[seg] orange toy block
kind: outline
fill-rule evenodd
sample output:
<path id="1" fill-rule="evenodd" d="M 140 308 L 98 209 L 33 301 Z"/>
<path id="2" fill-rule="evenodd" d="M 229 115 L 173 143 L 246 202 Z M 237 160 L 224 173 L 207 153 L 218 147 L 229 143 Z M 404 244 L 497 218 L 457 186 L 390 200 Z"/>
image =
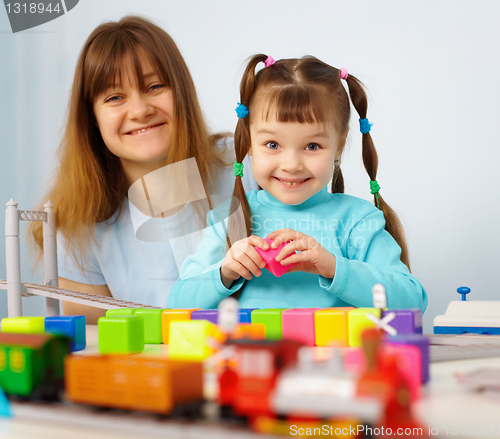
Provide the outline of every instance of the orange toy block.
<path id="1" fill-rule="evenodd" d="M 315 338 L 317 346 L 333 346 L 344 347 L 348 346 L 348 312 L 355 309 L 354 307 L 333 307 L 316 311 L 314 316 L 315 328 Z"/>
<path id="2" fill-rule="evenodd" d="M 253 324 L 249 323 L 244 324 L 240 324 L 235 327 L 233 331 L 230 335 L 230 338 L 234 340 L 244 339 L 255 340 L 265 340 L 266 336 L 266 326 L 262 323 L 255 323 Z"/>
<path id="3" fill-rule="evenodd" d="M 191 314 L 194 310 L 198 310 L 201 308 L 196 308 L 194 309 L 165 309 L 162 313 L 161 319 L 162 329 L 162 340 L 163 344 L 168 344 L 169 340 L 170 323 L 173 321 L 187 321 L 191 320 Z"/>

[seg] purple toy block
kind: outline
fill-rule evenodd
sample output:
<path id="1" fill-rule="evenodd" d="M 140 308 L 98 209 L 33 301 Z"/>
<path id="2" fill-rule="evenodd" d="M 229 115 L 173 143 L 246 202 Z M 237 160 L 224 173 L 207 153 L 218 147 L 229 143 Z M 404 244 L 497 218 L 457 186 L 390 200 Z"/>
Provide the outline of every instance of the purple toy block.
<path id="1" fill-rule="evenodd" d="M 429 337 L 421 334 L 401 334 L 403 335 L 391 336 L 386 340 L 390 343 L 405 344 L 417 346 L 421 350 L 422 364 L 422 383 L 425 384 L 429 379 Z"/>
<path id="2" fill-rule="evenodd" d="M 283 311 L 282 316 L 282 333 L 283 339 L 288 339 L 302 342 L 309 346 L 315 346 L 315 326 L 314 313 L 322 308 L 297 308 L 295 309 L 288 309 Z"/>
<path id="3" fill-rule="evenodd" d="M 58 316 L 45 317 L 45 330 L 47 333 L 60 334 L 71 338 L 71 352 L 85 349 L 86 345 L 86 317 L 83 315 L 72 316 L 60 315 Z"/>
<path id="4" fill-rule="evenodd" d="M 285 266 L 281 265 L 281 263 L 276 261 L 275 258 L 281 250 L 287 243 L 283 243 L 281 246 L 275 249 L 270 248 L 266 251 L 263 250 L 257 247 L 255 249 L 266 263 L 265 268 L 277 277 L 280 277 L 294 265 L 294 263 Z M 265 240 L 270 246 L 273 241 L 266 236 Z M 294 252 L 287 256 L 288 257 L 296 253 Z"/>
<path id="5" fill-rule="evenodd" d="M 194 310 L 191 314 L 191 320 L 207 320 L 215 324 L 219 323 L 218 322 L 218 310 L 214 309 L 211 309 L 207 310 Z"/>
<path id="6" fill-rule="evenodd" d="M 381 314 L 381 319 L 390 312 L 394 312 L 397 316 L 388 324 L 392 327 L 397 330 L 398 335 L 420 333 L 418 334 L 422 334 L 422 312 L 418 307 L 413 309 L 393 310 L 384 310 Z"/>

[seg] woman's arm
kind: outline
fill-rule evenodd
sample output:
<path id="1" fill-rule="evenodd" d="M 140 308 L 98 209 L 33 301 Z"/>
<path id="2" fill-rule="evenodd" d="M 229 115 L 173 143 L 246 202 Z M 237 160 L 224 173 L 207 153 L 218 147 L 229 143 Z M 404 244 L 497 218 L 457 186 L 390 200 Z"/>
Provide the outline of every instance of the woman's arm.
<path id="1" fill-rule="evenodd" d="M 70 302 L 66 302 L 62 302 L 64 313 L 66 315 L 86 315 L 86 323 L 94 325 L 97 324 L 98 318 L 105 315 L 106 310 Z M 112 297 L 111 293 L 107 285 L 93 285 L 76 282 L 60 277 L 58 280 L 58 286 L 61 288 L 77 291 L 90 294 Z"/>

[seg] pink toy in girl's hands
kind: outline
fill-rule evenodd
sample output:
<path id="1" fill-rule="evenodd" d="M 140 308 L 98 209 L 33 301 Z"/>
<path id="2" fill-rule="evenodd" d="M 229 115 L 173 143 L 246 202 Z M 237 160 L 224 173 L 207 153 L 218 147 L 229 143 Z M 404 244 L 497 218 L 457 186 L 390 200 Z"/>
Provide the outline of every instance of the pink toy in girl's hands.
<path id="1" fill-rule="evenodd" d="M 277 277 L 280 277 L 294 265 L 294 263 L 284 266 L 280 262 L 276 261 L 276 257 L 284 246 L 289 243 L 283 243 L 282 245 L 274 249 L 270 247 L 267 251 L 260 248 L 256 247 L 255 248 L 262 258 L 266 263 L 265 268 Z M 266 236 L 265 241 L 271 246 L 273 240 Z M 287 256 L 288 257 L 296 253 L 294 252 Z"/>

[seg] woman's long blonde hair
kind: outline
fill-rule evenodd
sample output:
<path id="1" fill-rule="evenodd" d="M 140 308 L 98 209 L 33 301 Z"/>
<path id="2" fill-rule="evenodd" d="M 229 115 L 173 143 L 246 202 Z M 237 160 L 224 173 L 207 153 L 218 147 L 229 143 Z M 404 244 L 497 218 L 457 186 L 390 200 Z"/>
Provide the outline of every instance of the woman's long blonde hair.
<path id="1" fill-rule="evenodd" d="M 170 147 L 165 165 L 194 157 L 204 184 L 213 184 L 215 176 L 214 166 L 224 165 L 219 150 L 213 146 L 222 136 L 209 134 L 203 118 L 192 78 L 185 62 L 172 38 L 162 29 L 146 19 L 135 16 L 127 16 L 116 22 L 106 22 L 97 27 L 88 38 L 78 59 L 70 99 L 65 132 L 57 154 L 59 164 L 52 187 L 42 200 L 50 200 L 54 206 L 56 228 L 64 236 L 69 251 L 82 267 L 85 256 L 93 241 L 93 227 L 96 223 L 108 220 L 116 213 L 120 214 L 128 191 L 128 184 L 119 158 L 110 152 L 104 143 L 95 119 L 93 108 L 95 98 L 107 89 L 111 81 L 120 81 L 120 70 L 125 57 L 131 61 L 137 83 L 143 88 L 144 84 L 139 53 L 145 56 L 162 81 L 173 90 L 174 113 Z M 43 250 L 42 223 L 33 222 L 28 232 L 38 247 L 40 257 Z"/>

